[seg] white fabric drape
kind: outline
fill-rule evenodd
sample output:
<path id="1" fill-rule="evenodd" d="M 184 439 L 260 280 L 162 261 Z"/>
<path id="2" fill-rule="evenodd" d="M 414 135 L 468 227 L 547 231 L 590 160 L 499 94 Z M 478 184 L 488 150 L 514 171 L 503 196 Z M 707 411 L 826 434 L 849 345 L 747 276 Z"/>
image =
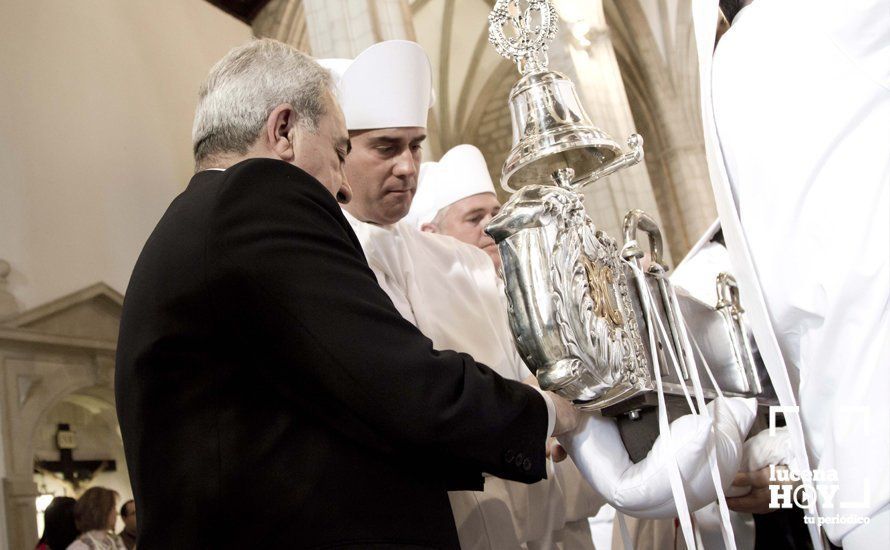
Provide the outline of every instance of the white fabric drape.
<path id="1" fill-rule="evenodd" d="M 799 391 L 802 424 L 787 414 L 796 456 L 804 468 L 838 472 L 840 490 L 833 503 L 819 502 L 820 516 L 886 514 L 890 496 L 890 408 L 885 404 L 890 387 L 890 184 L 890 3 L 886 0 L 781 0 L 757 0 L 741 11 L 711 57 L 717 0 L 693 2 L 700 62 L 706 146 L 720 216 L 734 268 L 758 344 L 783 405 L 796 404 L 790 389 Z M 842 522 L 824 526 L 833 543 L 848 545 L 847 534 L 872 527 Z M 788 388 L 784 364 L 801 379 L 798 387 Z M 808 454 L 802 450 L 804 435 Z"/>

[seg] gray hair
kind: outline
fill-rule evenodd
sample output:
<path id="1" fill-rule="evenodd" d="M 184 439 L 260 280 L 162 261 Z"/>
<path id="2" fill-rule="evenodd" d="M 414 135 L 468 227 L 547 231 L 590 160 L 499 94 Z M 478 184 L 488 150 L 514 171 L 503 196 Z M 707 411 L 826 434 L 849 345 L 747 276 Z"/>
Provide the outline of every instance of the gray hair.
<path id="1" fill-rule="evenodd" d="M 193 150 L 196 163 L 219 154 L 230 153 L 245 154 L 258 138 L 271 111 L 279 105 L 286 103 L 292 105 L 300 123 L 315 131 L 320 118 L 325 114 L 324 96 L 333 86 L 331 75 L 310 57 L 289 45 L 270 39 L 258 39 L 233 49 L 212 68 L 207 78 L 200 88 L 192 135 Z"/>

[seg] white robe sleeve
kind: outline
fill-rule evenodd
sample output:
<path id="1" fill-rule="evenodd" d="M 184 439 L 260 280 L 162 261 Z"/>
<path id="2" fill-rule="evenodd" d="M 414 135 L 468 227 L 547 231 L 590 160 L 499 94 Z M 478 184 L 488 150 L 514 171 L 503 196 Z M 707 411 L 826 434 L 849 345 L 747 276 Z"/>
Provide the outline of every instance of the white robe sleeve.
<path id="1" fill-rule="evenodd" d="M 737 201 L 740 218 L 775 332 L 788 366 L 800 373 L 799 400 L 803 429 L 813 469 L 837 473 L 839 490 L 833 501 L 819 500 L 821 516 L 872 516 L 890 513 L 890 412 L 886 404 L 890 382 L 890 172 L 890 0 L 791 0 L 779 2 L 756 1 L 742 10 L 715 50 L 712 76 L 714 115 L 726 169 Z M 846 547 L 850 532 L 870 529 L 849 521 L 824 525 L 830 540 Z"/>

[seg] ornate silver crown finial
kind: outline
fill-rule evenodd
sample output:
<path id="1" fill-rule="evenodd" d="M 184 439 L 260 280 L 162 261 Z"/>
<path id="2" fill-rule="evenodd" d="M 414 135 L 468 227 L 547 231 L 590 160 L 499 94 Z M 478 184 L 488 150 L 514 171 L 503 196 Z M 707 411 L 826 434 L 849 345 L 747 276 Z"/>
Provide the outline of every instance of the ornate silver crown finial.
<path id="1" fill-rule="evenodd" d="M 557 31 L 557 15 L 555 9 L 548 0 L 497 0 L 489 16 L 489 41 L 503 57 L 513 60 L 518 66 L 521 73 L 526 74 L 546 70 L 548 65 L 546 52 Z M 511 24 L 512 32 L 508 33 L 504 28 L 507 23 Z"/>

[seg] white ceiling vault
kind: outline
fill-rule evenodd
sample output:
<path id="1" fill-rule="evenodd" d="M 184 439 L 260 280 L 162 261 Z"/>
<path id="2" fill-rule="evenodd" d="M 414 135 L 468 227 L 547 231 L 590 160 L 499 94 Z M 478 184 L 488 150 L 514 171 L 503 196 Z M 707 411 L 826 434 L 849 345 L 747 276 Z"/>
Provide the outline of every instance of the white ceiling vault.
<path id="1" fill-rule="evenodd" d="M 446 148 L 459 143 L 476 121 L 472 119 L 473 109 L 484 90 L 491 88 L 489 81 L 493 78 L 500 79 L 518 74 L 504 70 L 512 64 L 499 56 L 488 42 L 488 28 L 487 17 L 494 4 L 494 0 L 408 0 L 412 15 L 417 40 L 430 54 L 433 67 L 434 82 L 438 96 L 435 112 L 439 128 L 439 137 Z M 676 27 L 681 0 L 605 0 L 605 5 L 613 4 L 613 13 L 629 9 L 644 14 L 647 29 L 665 63 L 670 63 L 670 53 L 674 48 Z M 557 4 L 569 6 L 574 3 L 589 4 L 591 0 L 562 0 Z"/>
<path id="2" fill-rule="evenodd" d="M 449 148 L 465 141 L 471 126 L 472 107 L 477 104 L 481 93 L 492 75 L 504 72 L 504 67 L 511 67 L 510 63 L 499 56 L 488 43 L 488 15 L 494 3 L 490 0 L 416 0 L 410 3 L 415 33 L 418 41 L 430 55 L 433 68 L 434 83 L 437 93 L 437 102 L 434 108 L 439 144 L 434 143 L 432 154 L 437 157 Z"/>

